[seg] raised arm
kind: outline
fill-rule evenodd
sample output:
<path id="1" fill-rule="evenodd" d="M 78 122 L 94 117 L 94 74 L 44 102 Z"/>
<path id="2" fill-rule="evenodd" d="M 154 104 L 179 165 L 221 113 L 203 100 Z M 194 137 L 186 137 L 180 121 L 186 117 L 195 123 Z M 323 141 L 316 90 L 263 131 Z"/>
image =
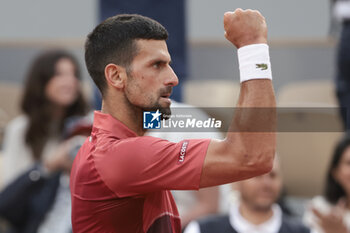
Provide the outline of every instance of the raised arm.
<path id="1" fill-rule="evenodd" d="M 275 98 L 271 78 L 266 73 L 266 69 L 270 69 L 266 49 L 267 40 L 267 29 L 265 18 L 257 11 L 237 9 L 235 12 L 229 12 L 225 13 L 224 18 L 225 37 L 234 45 L 239 49 L 238 53 L 244 52 L 244 58 L 240 57 L 241 81 L 240 95 L 230 128 L 225 139 L 220 141 L 214 139 L 210 142 L 203 167 L 200 183 L 201 188 L 245 179 L 263 174 L 271 170 L 275 151 L 276 141 L 275 131 L 276 123 Z M 259 44 L 256 48 L 248 47 L 245 46 Z M 265 48 L 265 54 L 258 51 Z M 261 68 L 257 70 L 247 70 L 247 69 Z M 257 64 L 266 66 L 263 68 Z M 248 64 L 250 60 L 253 64 Z"/>

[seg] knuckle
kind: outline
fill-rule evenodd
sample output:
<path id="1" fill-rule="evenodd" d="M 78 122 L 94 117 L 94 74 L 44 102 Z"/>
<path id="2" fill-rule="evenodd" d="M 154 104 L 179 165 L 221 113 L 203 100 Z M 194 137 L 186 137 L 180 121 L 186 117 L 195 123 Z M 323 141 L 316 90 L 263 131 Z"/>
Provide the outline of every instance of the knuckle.
<path id="1" fill-rule="evenodd" d="M 242 14 L 243 12 L 244 11 L 240 8 L 237 8 L 234 13 L 238 15 Z"/>

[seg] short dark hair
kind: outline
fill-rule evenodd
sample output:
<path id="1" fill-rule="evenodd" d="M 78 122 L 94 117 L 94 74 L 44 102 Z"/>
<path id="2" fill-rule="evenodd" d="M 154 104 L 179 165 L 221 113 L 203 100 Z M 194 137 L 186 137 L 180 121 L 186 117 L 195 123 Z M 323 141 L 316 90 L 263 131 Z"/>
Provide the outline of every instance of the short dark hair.
<path id="1" fill-rule="evenodd" d="M 145 39 L 166 40 L 168 37 L 168 32 L 160 23 L 150 18 L 135 14 L 121 14 L 108 18 L 96 27 L 87 37 L 85 45 L 85 60 L 88 71 L 103 96 L 106 85 L 104 74 L 105 66 L 111 63 L 123 66 L 127 68 L 131 63 L 133 59 L 137 54 L 137 47 L 135 41 L 137 39 Z"/>
<path id="2" fill-rule="evenodd" d="M 340 163 L 342 157 L 345 151 L 350 145 L 350 136 L 348 135 L 343 138 L 337 145 L 334 151 L 329 168 L 327 173 L 325 189 L 324 193 L 326 200 L 333 204 L 336 204 L 339 200 L 341 198 L 346 196 L 345 190 L 344 189 L 334 177 L 334 170 L 337 169 Z"/>

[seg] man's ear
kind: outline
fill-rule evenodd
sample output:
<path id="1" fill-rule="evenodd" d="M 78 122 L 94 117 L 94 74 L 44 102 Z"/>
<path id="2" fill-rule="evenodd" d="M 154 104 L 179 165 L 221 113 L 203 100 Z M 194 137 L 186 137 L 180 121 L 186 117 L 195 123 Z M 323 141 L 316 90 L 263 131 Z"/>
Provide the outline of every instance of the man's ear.
<path id="1" fill-rule="evenodd" d="M 126 70 L 124 67 L 111 63 L 105 66 L 104 72 L 107 83 L 112 86 L 119 89 L 123 89 L 124 88 L 127 76 L 126 74 Z"/>

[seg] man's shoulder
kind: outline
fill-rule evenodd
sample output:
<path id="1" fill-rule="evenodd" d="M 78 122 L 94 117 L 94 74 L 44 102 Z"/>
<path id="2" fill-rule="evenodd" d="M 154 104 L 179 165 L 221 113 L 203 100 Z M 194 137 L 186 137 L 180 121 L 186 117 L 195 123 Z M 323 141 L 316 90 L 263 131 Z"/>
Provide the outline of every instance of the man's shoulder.
<path id="1" fill-rule="evenodd" d="M 310 230 L 304 225 L 300 219 L 283 214 L 282 219 L 282 224 L 279 233 L 310 233 Z"/>

